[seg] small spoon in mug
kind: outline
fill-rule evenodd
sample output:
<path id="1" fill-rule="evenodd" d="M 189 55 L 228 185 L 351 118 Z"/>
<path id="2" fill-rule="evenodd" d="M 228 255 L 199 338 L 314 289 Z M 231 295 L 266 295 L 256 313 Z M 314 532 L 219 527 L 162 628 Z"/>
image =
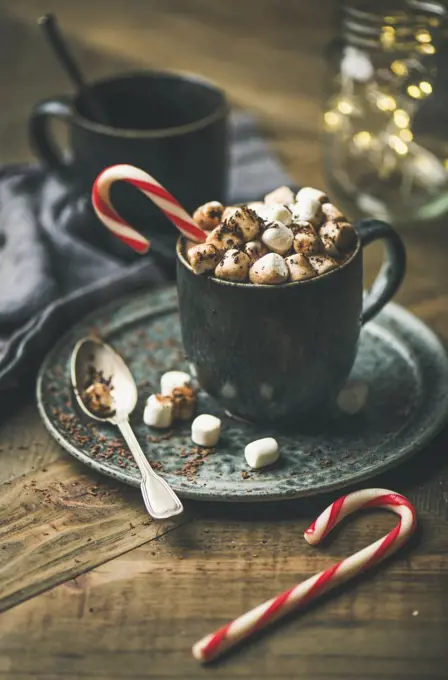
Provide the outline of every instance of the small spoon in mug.
<path id="1" fill-rule="evenodd" d="M 110 346 L 96 338 L 84 338 L 77 342 L 72 353 L 70 370 L 72 387 L 78 403 L 83 412 L 97 421 L 108 422 L 118 427 L 132 454 L 142 476 L 141 491 L 145 505 L 150 515 L 156 519 L 165 519 L 180 514 L 183 510 L 183 504 L 165 480 L 155 473 L 142 450 L 129 423 L 129 416 L 137 404 L 137 387 L 130 371 L 123 360 Z M 86 391 L 95 376 L 102 376 L 108 380 L 110 376 L 111 404 L 100 410 L 93 409 Z M 107 382 L 103 383 L 107 387 Z"/>

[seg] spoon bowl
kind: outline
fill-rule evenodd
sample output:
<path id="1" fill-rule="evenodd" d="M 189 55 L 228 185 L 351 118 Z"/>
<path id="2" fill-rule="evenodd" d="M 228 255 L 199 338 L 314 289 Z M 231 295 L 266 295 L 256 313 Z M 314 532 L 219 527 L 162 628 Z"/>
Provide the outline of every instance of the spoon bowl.
<path id="1" fill-rule="evenodd" d="M 121 356 L 111 347 L 97 338 L 87 337 L 77 342 L 72 353 L 70 369 L 72 389 L 78 404 L 83 413 L 98 421 L 110 423 L 118 427 L 129 448 L 142 475 L 141 490 L 145 505 L 150 515 L 157 519 L 165 519 L 181 513 L 183 509 L 181 501 L 165 480 L 155 473 L 139 444 L 129 422 L 129 417 L 137 404 L 138 394 L 134 378 Z M 86 391 L 89 386 L 98 382 L 107 385 L 112 403 L 110 410 L 95 411 L 92 407 Z"/>
<path id="2" fill-rule="evenodd" d="M 137 387 L 129 369 L 121 357 L 108 345 L 95 338 L 84 338 L 77 343 L 73 351 L 71 362 L 71 378 L 73 390 L 79 406 L 86 415 L 100 421 L 107 421 L 115 425 L 121 420 L 128 418 L 135 408 L 138 397 Z M 91 409 L 88 401 L 85 396 L 85 390 L 91 382 L 93 372 L 101 372 L 106 379 L 111 378 L 111 394 L 114 403 L 113 410 L 101 414 Z"/>

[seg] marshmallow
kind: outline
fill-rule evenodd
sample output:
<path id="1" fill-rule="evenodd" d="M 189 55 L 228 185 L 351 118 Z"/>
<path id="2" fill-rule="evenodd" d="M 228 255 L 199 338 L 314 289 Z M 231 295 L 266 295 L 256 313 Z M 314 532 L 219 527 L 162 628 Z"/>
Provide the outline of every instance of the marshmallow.
<path id="1" fill-rule="evenodd" d="M 290 251 L 294 240 L 294 235 L 290 229 L 280 222 L 276 221 L 268 224 L 261 237 L 262 242 L 272 251 L 281 255 L 284 255 Z"/>
<path id="2" fill-rule="evenodd" d="M 304 222 L 302 221 L 310 222 L 315 227 L 319 226 L 322 220 L 322 207 L 319 201 L 313 198 L 305 196 L 299 201 L 290 206 L 292 213 L 294 222 Z"/>
<path id="3" fill-rule="evenodd" d="M 272 203 L 264 206 L 264 219 L 269 222 L 273 222 L 277 221 L 282 223 L 287 226 L 291 225 L 292 219 L 292 215 L 290 210 L 285 206 L 281 204 L 276 204 Z"/>
<path id="4" fill-rule="evenodd" d="M 161 378 L 161 394 L 166 396 L 171 394 L 174 389 L 180 387 L 190 386 L 191 382 L 191 377 L 188 373 L 180 371 L 172 370 L 174 371 L 169 371 L 163 374 Z"/>
<path id="5" fill-rule="evenodd" d="M 224 209 L 223 205 L 217 201 L 211 201 L 197 208 L 193 215 L 193 220 L 203 229 L 208 231 L 211 230 L 220 224 Z"/>
<path id="6" fill-rule="evenodd" d="M 244 453 L 246 461 L 251 468 L 258 469 L 275 463 L 279 458 L 279 449 L 277 441 L 271 437 L 267 437 L 249 443 L 245 448 L 245 453 Z"/>
<path id="7" fill-rule="evenodd" d="M 246 253 L 236 249 L 231 249 L 226 251 L 223 258 L 216 268 L 215 271 L 215 276 L 220 279 L 229 281 L 242 282 L 246 281 L 249 273 L 249 269 L 251 262 L 249 257 Z"/>
<path id="8" fill-rule="evenodd" d="M 336 400 L 336 404 L 343 413 L 350 415 L 354 415 L 360 411 L 365 406 L 368 396 L 368 385 L 358 380 L 349 380 L 341 390 Z"/>
<path id="9" fill-rule="evenodd" d="M 322 226 L 319 232 L 321 237 L 329 237 L 334 243 L 339 250 L 347 250 L 353 243 L 356 237 L 355 227 L 347 222 L 341 222 L 327 221 Z"/>
<path id="10" fill-rule="evenodd" d="M 252 210 L 260 217 L 262 221 L 266 221 L 269 208 L 269 206 L 264 203 L 259 202 L 253 203 L 252 203 L 247 206 Z"/>
<path id="11" fill-rule="evenodd" d="M 162 429 L 170 427 L 172 425 L 174 406 L 171 397 L 157 394 L 152 394 L 147 400 L 143 416 L 144 423 L 149 426 Z"/>
<path id="12" fill-rule="evenodd" d="M 197 275 L 214 269 L 220 260 L 220 254 L 213 244 L 209 243 L 201 243 L 189 248 L 187 251 L 187 258 L 193 270 Z"/>
<path id="13" fill-rule="evenodd" d="M 234 224 L 233 224 L 228 220 L 214 229 L 208 235 L 205 242 L 212 245 L 222 254 L 226 250 L 242 244 L 244 243 L 241 230 Z"/>
<path id="14" fill-rule="evenodd" d="M 201 414 L 194 419 L 191 429 L 191 435 L 193 442 L 199 446 L 208 447 L 212 447 L 216 446 L 220 438 L 221 426 L 221 420 L 213 415 L 207 414 Z"/>
<path id="15" fill-rule="evenodd" d="M 317 275 L 321 275 L 333 270 L 338 267 L 338 264 L 331 258 L 325 255 L 311 255 L 307 258 L 315 271 Z"/>
<path id="16" fill-rule="evenodd" d="M 257 213 L 246 206 L 242 206 L 236 210 L 226 223 L 232 228 L 236 229 L 241 234 L 244 241 L 250 241 L 255 239 L 259 236 L 261 225 L 261 221 L 259 216 Z"/>
<path id="17" fill-rule="evenodd" d="M 90 384 L 84 392 L 84 396 L 87 402 L 89 408 L 92 412 L 104 415 L 113 410 L 114 400 L 111 393 L 111 384 L 97 381 Z"/>
<path id="18" fill-rule="evenodd" d="M 281 186 L 276 189 L 265 196 L 264 200 L 266 204 L 277 203 L 285 204 L 289 204 L 294 202 L 294 195 L 290 188 L 286 186 Z"/>
<path id="19" fill-rule="evenodd" d="M 258 210 L 266 208 L 266 204 L 260 201 L 256 201 L 254 202 L 248 203 L 247 206 L 248 208 L 254 211 L 258 214 Z"/>
<path id="20" fill-rule="evenodd" d="M 285 262 L 288 268 L 290 281 L 297 281 L 306 280 L 315 277 L 316 273 L 305 256 L 299 253 L 298 253 L 285 258 Z"/>
<path id="21" fill-rule="evenodd" d="M 310 187 L 305 187 L 300 189 L 296 196 L 296 202 L 300 202 L 304 199 L 313 199 L 318 201 L 322 204 L 328 201 L 328 196 L 321 190 Z"/>
<path id="22" fill-rule="evenodd" d="M 273 285 L 283 283 L 287 281 L 289 274 L 285 261 L 281 255 L 274 253 L 269 253 L 262 257 L 254 263 L 249 272 L 249 276 L 251 283 Z"/>
<path id="23" fill-rule="evenodd" d="M 318 253 L 321 249 L 321 242 L 313 226 L 308 222 L 300 222 L 293 225 L 294 234 L 294 250 L 298 253 L 309 255 Z"/>
<path id="24" fill-rule="evenodd" d="M 184 420 L 188 420 L 193 417 L 196 406 L 196 393 L 188 386 L 174 388 L 169 398 L 172 400 L 173 406 L 173 415 L 174 419 Z"/>
<path id="25" fill-rule="evenodd" d="M 248 256 L 250 260 L 251 264 L 252 264 L 263 256 L 269 252 L 265 244 L 260 241 L 250 241 L 245 244 L 244 251 Z"/>
<path id="26" fill-rule="evenodd" d="M 233 214 L 238 208 L 238 206 L 227 206 L 224 210 L 222 216 L 222 221 L 224 221 L 226 220 L 233 215 Z"/>
<path id="27" fill-rule="evenodd" d="M 327 203 L 322 206 L 322 211 L 325 220 L 336 221 L 342 220 L 346 221 L 345 217 L 340 211 L 337 207 L 330 203 Z"/>
<path id="28" fill-rule="evenodd" d="M 331 257 L 335 258 L 339 258 L 340 256 L 339 250 L 336 247 L 333 240 L 329 236 L 321 235 L 320 238 L 323 248 L 324 252 Z"/>

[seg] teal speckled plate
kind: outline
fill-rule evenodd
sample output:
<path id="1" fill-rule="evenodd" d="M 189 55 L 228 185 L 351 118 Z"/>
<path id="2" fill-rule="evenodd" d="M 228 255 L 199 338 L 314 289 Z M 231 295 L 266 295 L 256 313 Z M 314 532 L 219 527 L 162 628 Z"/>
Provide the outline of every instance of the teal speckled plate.
<path id="1" fill-rule="evenodd" d="M 80 321 L 51 350 L 40 369 L 37 386 L 37 401 L 43 421 L 56 440 L 71 454 L 87 465 L 109 476 L 135 486 L 139 486 L 139 473 L 117 430 L 110 426 L 82 420 L 72 402 L 69 385 L 69 358 L 76 341 L 86 335 L 97 334 L 115 347 L 129 365 L 138 385 L 140 398 L 132 419 L 136 434 L 149 459 L 182 497 L 202 500 L 239 501 L 288 499 L 324 492 L 360 482 L 398 464 L 422 448 L 442 426 L 448 413 L 448 362 L 443 348 L 435 336 L 422 322 L 399 306 L 391 304 L 363 329 L 358 355 L 352 375 L 368 383 L 370 391 L 367 407 L 361 414 L 351 417 L 335 414 L 331 421 L 317 433 L 286 433 L 271 427 L 256 426 L 230 418 L 204 392 L 199 395 L 199 412 L 217 413 L 223 422 L 223 434 L 216 450 L 205 457 L 191 444 L 189 423 L 180 424 L 166 435 L 146 427 L 142 421 L 143 402 L 151 392 L 157 391 L 162 373 L 170 369 L 189 369 L 181 344 L 175 289 L 163 288 L 137 294 L 118 300 Z M 254 439 L 270 435 L 277 438 L 281 451 L 281 460 L 273 468 L 258 472 L 249 471 L 243 453 L 245 445 Z"/>

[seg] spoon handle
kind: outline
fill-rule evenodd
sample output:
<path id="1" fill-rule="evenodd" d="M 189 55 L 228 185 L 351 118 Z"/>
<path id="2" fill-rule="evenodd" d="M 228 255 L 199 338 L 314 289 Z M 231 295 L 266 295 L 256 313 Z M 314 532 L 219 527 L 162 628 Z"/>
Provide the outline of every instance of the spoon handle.
<path id="1" fill-rule="evenodd" d="M 155 473 L 142 450 L 128 420 L 117 422 L 117 425 L 129 448 L 132 453 L 142 475 L 141 490 L 145 505 L 150 515 L 156 519 L 165 519 L 180 514 L 183 510 L 183 505 L 178 497 L 165 480 Z"/>

